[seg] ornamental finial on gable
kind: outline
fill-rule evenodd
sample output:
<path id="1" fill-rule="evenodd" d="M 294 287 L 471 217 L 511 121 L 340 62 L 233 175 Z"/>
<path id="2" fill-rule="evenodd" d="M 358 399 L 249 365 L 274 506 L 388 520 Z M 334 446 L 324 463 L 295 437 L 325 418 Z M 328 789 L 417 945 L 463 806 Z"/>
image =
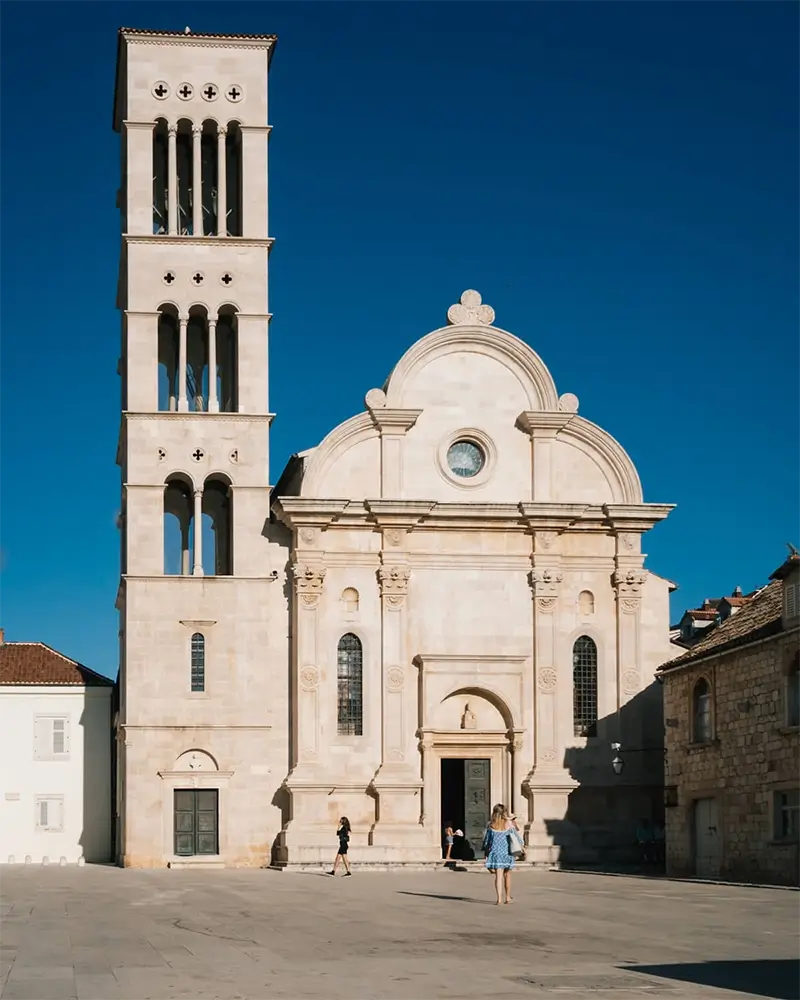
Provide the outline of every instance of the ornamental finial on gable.
<path id="1" fill-rule="evenodd" d="M 447 316 L 450 325 L 463 325 L 470 324 L 491 325 L 495 318 L 495 312 L 491 307 L 482 303 L 481 295 L 476 290 L 467 290 L 461 295 L 460 302 L 451 306 L 448 311 Z"/>

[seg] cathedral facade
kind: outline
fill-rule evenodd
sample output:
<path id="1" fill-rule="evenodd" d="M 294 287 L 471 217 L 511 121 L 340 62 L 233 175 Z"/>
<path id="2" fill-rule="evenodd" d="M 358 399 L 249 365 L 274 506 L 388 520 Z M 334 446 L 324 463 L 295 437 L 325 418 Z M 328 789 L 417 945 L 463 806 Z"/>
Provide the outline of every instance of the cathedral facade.
<path id="1" fill-rule="evenodd" d="M 662 779 L 660 755 L 642 754 L 618 777 L 610 767 L 612 740 L 643 748 L 664 738 L 654 670 L 669 656 L 668 582 L 645 570 L 641 538 L 672 508 L 645 502 L 634 464 L 614 438 L 578 413 L 577 396 L 558 393 L 547 367 L 524 341 L 500 328 L 477 292 L 468 290 L 446 310 L 447 324 L 419 338 L 400 359 L 384 385 L 366 392 L 364 411 L 335 428 L 314 448 L 293 457 L 273 488 L 269 474 L 268 340 L 267 75 L 275 37 L 120 31 L 115 123 L 123 138 L 121 275 L 123 409 L 118 460 L 122 473 L 121 661 L 117 791 L 118 861 L 133 866 L 315 865 L 330 861 L 338 817 L 351 819 L 353 860 L 374 864 L 435 862 L 446 822 L 463 829 L 462 857 L 477 857 L 491 804 L 505 801 L 524 823 L 530 861 L 589 856 L 598 844 L 629 840 L 640 817 L 656 815 Z"/>

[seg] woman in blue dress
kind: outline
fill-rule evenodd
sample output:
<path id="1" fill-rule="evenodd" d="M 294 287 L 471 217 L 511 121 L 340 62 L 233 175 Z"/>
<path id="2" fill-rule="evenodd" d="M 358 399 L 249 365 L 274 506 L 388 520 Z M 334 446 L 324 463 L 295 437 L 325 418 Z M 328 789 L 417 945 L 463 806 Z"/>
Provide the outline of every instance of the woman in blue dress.
<path id="1" fill-rule="evenodd" d="M 510 873 L 514 866 L 514 860 L 511 853 L 510 832 L 512 825 L 506 807 L 498 803 L 493 809 L 484 837 L 483 848 L 486 855 L 485 867 L 494 874 L 497 899 L 497 905 L 511 902 L 510 887 Z"/>

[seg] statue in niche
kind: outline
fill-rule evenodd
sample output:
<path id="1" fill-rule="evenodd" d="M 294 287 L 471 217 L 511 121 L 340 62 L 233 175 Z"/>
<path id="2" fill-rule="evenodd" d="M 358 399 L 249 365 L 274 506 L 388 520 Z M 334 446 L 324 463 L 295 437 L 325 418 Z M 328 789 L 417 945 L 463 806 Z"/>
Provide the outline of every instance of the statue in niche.
<path id="1" fill-rule="evenodd" d="M 469 703 L 466 703 L 463 715 L 461 721 L 461 729 L 475 729 L 477 725 L 476 715 L 469 709 Z"/>

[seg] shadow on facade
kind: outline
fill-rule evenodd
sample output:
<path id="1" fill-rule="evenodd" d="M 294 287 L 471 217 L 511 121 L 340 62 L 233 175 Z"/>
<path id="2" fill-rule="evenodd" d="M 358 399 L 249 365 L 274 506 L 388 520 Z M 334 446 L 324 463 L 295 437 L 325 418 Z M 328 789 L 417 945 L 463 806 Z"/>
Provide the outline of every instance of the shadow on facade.
<path id="1" fill-rule="evenodd" d="M 82 757 L 82 806 L 81 831 L 78 839 L 79 853 L 87 864 L 112 864 L 115 856 L 117 835 L 116 798 L 116 736 L 113 722 L 117 706 L 117 685 L 109 693 L 111 697 L 101 697 L 108 690 L 100 686 L 88 686 L 84 692 L 77 733 L 71 735 L 71 739 L 80 740 Z M 65 801 L 65 809 L 69 809 L 71 802 Z"/>
<path id="2" fill-rule="evenodd" d="M 695 963 L 654 965 L 628 965 L 619 967 L 628 972 L 633 972 L 691 983 L 705 987 L 715 987 L 720 989 L 781 1000 L 800 1000 L 800 961 L 793 959 L 764 959 L 760 960 L 718 960 Z"/>
<path id="3" fill-rule="evenodd" d="M 584 746 L 567 747 L 562 764 L 577 785 L 569 794 L 566 815 L 558 818 L 544 818 L 545 828 L 558 852 L 558 862 L 562 868 L 591 868 L 600 870 L 663 874 L 663 860 L 645 859 L 637 842 L 637 827 L 646 819 L 653 826 L 664 827 L 664 738 L 661 683 L 655 682 L 633 697 L 617 712 L 598 720 L 596 736 L 587 737 Z M 613 741 L 622 744 L 623 772 L 618 776 L 611 765 L 615 754 L 611 747 Z"/>

